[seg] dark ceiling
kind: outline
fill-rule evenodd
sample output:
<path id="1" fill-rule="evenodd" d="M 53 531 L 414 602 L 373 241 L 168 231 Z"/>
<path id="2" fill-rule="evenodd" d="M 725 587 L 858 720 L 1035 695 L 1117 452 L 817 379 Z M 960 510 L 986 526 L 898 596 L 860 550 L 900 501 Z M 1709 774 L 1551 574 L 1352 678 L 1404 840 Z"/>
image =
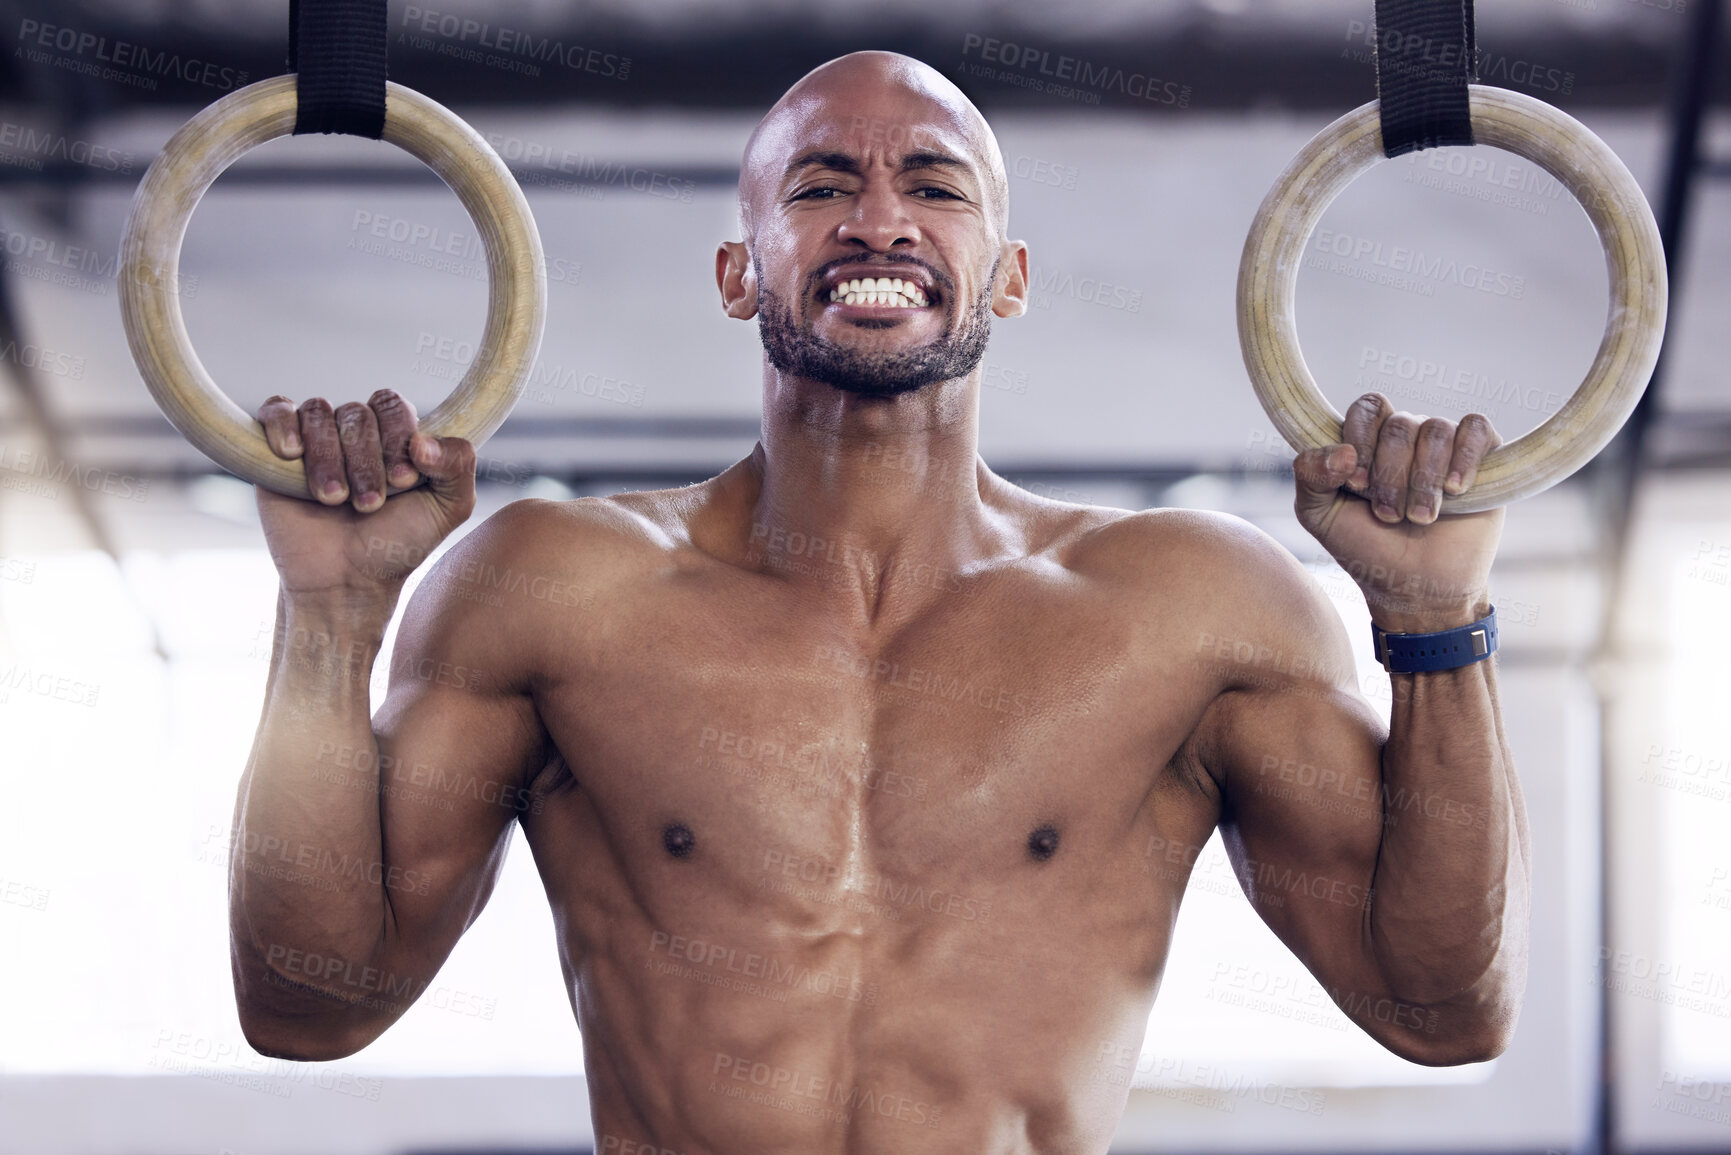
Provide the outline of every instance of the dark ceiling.
<path id="1" fill-rule="evenodd" d="M 1364 28 L 1373 6 L 1370 0 L 1178 0 L 1099 0 L 1072 5 L 957 0 L 944 4 L 879 1 L 863 16 L 861 5 L 833 0 L 648 0 L 585 4 L 435 0 L 414 6 L 394 0 L 390 7 L 392 78 L 449 102 L 763 108 L 815 63 L 861 47 L 893 49 L 924 59 L 953 77 L 985 109 L 1051 104 L 1049 95 L 1011 84 L 973 82 L 961 66 L 980 62 L 990 42 L 1016 45 L 1022 73 L 1035 78 L 1066 56 L 1103 75 L 1147 76 L 1184 91 L 1184 108 L 1350 107 L 1375 95 Z M 287 0 L 3 0 L 0 25 L 13 50 L 0 53 L 0 100 L 57 108 L 70 121 L 102 115 L 131 104 L 204 104 L 224 90 L 223 79 L 255 79 L 285 71 Z M 1487 82 L 1519 88 L 1568 107 L 1657 106 L 1665 99 L 1683 0 L 1510 0 L 1479 5 L 1481 70 Z M 123 45 L 151 85 L 108 83 L 79 69 Z M 1170 103 L 1131 96 L 1132 85 L 1098 84 L 1098 104 L 1162 112 Z M 20 50 L 73 45 L 59 66 L 46 67 Z M 483 67 L 463 53 L 490 50 L 506 36 L 505 64 Z M 192 60 L 215 66 L 215 73 L 187 67 Z M 566 59 L 548 57 L 555 44 Z"/>

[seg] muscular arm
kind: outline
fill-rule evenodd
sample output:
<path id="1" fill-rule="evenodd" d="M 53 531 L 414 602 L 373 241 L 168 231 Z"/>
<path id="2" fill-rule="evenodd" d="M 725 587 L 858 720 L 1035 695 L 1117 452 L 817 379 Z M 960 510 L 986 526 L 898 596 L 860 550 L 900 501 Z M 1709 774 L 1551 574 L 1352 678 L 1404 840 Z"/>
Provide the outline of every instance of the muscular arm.
<path id="1" fill-rule="evenodd" d="M 1525 980 L 1529 877 L 1526 816 L 1501 725 L 1494 660 L 1440 673 L 1393 675 L 1393 709 L 1388 733 L 1357 690 L 1353 661 L 1341 624 L 1317 584 L 1283 551 L 1266 539 L 1240 543 L 1259 595 L 1235 645 L 1203 649 L 1225 687 L 1196 731 L 1190 750 L 1222 787 L 1222 835 L 1247 894 L 1259 913 L 1353 1019 L 1387 1048 L 1415 1062 L 1440 1065 L 1489 1059 L 1505 1049 Z"/>
<path id="2" fill-rule="evenodd" d="M 279 598 L 277 640 L 263 715 L 238 798 L 230 890 L 232 965 L 241 1022 L 249 1042 L 263 1053 L 296 1059 L 329 1059 L 351 1054 L 375 1038 L 420 995 L 489 896 L 508 847 L 512 823 L 551 748 L 529 695 L 523 627 L 511 607 L 495 608 L 465 597 L 462 564 L 502 559 L 530 511 L 512 505 L 450 550 L 421 585 L 406 612 L 393 657 L 388 694 L 377 718 L 369 718 L 368 677 L 394 602 Z"/>

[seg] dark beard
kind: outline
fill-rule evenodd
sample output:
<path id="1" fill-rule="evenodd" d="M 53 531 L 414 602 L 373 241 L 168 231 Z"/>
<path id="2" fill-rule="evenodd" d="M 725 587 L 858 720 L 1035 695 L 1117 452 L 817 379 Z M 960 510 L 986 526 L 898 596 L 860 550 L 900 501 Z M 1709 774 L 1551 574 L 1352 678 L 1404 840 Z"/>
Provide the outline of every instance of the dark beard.
<path id="1" fill-rule="evenodd" d="M 770 362 L 778 371 L 819 381 L 846 392 L 873 397 L 890 397 L 970 374 L 982 359 L 990 337 L 990 304 L 998 266 L 996 262 L 981 294 L 969 307 L 962 323 L 925 346 L 901 352 L 865 353 L 837 344 L 800 327 L 787 303 L 763 286 L 762 269 L 757 269 L 760 337 Z M 955 297 L 946 291 L 944 298 L 947 308 L 954 308 Z"/>

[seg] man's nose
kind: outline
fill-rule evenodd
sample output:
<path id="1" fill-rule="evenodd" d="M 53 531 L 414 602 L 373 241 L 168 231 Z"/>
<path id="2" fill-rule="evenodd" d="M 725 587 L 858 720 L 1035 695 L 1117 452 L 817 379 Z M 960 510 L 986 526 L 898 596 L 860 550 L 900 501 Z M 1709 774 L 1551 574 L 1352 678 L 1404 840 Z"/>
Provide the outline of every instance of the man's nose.
<path id="1" fill-rule="evenodd" d="M 902 196 L 893 189 L 868 189 L 856 194 L 853 209 L 838 229 L 838 239 L 847 242 L 858 243 L 873 251 L 887 251 L 898 245 L 905 246 L 917 244 L 920 238 L 917 226 L 906 211 Z"/>

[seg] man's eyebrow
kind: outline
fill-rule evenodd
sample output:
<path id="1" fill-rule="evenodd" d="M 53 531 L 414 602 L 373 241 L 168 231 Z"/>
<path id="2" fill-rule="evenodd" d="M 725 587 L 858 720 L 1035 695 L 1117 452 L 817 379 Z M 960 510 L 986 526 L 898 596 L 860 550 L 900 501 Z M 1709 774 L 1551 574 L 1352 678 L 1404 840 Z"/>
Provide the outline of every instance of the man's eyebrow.
<path id="1" fill-rule="evenodd" d="M 946 153 L 927 150 L 908 154 L 902 160 L 900 167 L 902 172 L 927 168 L 952 167 L 965 170 L 970 167 L 967 161 Z"/>
<path id="2" fill-rule="evenodd" d="M 816 166 L 851 173 L 858 173 L 860 169 L 858 161 L 851 155 L 846 152 L 815 150 L 795 156 L 784 169 L 784 176 L 788 176 L 803 168 Z"/>

